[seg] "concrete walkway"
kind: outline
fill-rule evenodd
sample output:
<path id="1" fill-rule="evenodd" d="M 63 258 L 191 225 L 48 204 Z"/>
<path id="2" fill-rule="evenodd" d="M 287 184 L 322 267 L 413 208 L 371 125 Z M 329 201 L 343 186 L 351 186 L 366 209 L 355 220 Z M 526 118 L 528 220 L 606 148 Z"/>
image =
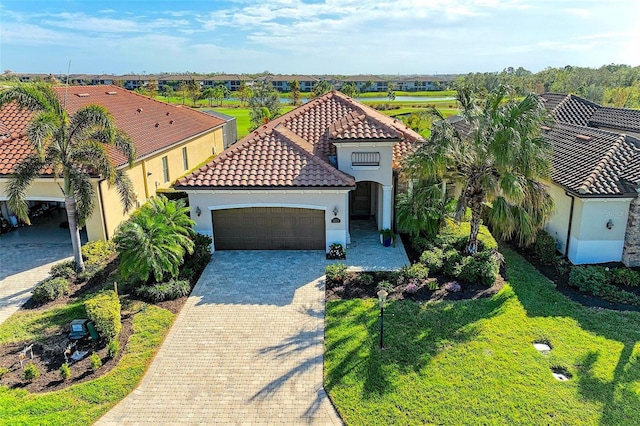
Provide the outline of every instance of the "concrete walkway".
<path id="1" fill-rule="evenodd" d="M 216 253 L 178 317 L 149 369 L 137 389 L 98 421 L 98 425 L 143 424 L 310 424 L 329 425 L 342 424 L 323 389 L 324 312 L 324 253 L 316 251 L 229 251 Z"/>
<path id="2" fill-rule="evenodd" d="M 12 232 L 0 236 L 0 324 L 16 312 L 31 296 L 31 290 L 33 286 L 48 276 L 48 272 L 55 263 L 71 258 L 72 252 L 70 238 L 68 230 L 59 229 L 56 222 L 55 227 L 44 224 L 20 228 Z"/>

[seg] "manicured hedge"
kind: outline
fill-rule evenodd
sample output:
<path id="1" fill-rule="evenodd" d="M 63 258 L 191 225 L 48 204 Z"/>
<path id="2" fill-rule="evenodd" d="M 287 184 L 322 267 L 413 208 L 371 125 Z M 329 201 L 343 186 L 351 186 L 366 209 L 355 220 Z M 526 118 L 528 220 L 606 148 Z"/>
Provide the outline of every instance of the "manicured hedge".
<path id="1" fill-rule="evenodd" d="M 111 290 L 103 292 L 84 302 L 85 309 L 87 313 L 88 318 L 93 321 L 98 332 L 106 339 L 111 340 L 115 338 L 120 331 L 122 326 L 121 321 L 121 305 L 117 294 Z"/>

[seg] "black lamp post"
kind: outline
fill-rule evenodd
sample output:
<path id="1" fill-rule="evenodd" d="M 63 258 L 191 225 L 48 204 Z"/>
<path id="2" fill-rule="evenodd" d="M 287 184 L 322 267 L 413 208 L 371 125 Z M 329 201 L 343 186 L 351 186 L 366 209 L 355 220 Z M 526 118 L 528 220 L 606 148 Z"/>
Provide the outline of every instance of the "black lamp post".
<path id="1" fill-rule="evenodd" d="M 386 301 L 387 295 L 388 297 L 388 292 L 383 289 L 377 292 L 380 305 L 380 349 L 384 349 L 384 340 L 383 336 L 384 332 L 384 305 Z"/>

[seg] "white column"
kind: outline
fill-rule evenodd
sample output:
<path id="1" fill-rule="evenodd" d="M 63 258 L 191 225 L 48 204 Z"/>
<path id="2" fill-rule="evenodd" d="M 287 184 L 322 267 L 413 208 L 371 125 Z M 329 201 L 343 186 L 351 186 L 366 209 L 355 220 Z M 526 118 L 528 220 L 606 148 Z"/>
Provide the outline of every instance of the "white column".
<path id="1" fill-rule="evenodd" d="M 382 185 L 382 228 L 384 229 L 391 228 L 392 210 L 392 203 L 393 185 Z"/>

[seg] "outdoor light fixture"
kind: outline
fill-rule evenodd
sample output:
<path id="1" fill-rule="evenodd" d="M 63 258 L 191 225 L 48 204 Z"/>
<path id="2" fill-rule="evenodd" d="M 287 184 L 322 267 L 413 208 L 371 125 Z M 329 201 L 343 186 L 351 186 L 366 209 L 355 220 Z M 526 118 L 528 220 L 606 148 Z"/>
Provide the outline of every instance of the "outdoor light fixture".
<path id="1" fill-rule="evenodd" d="M 613 228 L 614 224 L 612 220 L 610 218 L 606 224 L 606 228 L 610 230 Z"/>
<path id="2" fill-rule="evenodd" d="M 339 211 L 338 206 L 335 206 L 333 210 L 334 217 L 335 216 L 337 216 Z"/>
<path id="3" fill-rule="evenodd" d="M 199 216 L 201 215 L 201 210 L 199 206 L 197 206 L 195 210 L 196 215 Z"/>
<path id="4" fill-rule="evenodd" d="M 380 348 L 383 349 L 384 347 L 384 341 L 383 337 L 384 329 L 384 305 L 386 301 L 387 295 L 388 297 L 388 292 L 383 289 L 377 292 L 377 293 L 380 305 Z"/>
<path id="5" fill-rule="evenodd" d="M 152 174 L 152 172 L 147 172 L 147 176 L 151 176 Z"/>

